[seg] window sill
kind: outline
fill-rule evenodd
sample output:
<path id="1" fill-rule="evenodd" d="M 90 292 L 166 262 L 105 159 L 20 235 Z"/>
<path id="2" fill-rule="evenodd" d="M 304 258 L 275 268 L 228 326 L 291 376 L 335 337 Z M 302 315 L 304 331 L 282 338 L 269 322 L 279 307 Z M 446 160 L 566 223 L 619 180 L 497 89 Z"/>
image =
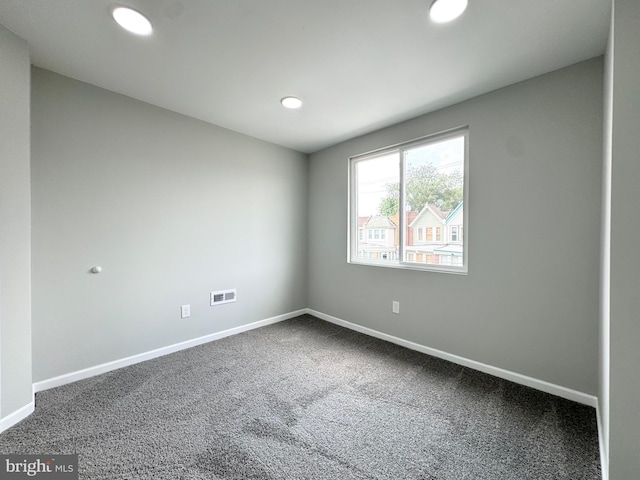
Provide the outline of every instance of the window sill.
<path id="1" fill-rule="evenodd" d="M 381 261 L 380 262 L 370 261 L 348 260 L 347 263 L 350 264 L 363 266 L 378 267 L 390 268 L 404 270 L 410 270 L 435 273 L 440 273 L 462 275 L 468 275 L 468 267 L 462 267 L 441 266 L 432 265 L 426 266 L 418 264 L 402 263 L 392 263 Z"/>

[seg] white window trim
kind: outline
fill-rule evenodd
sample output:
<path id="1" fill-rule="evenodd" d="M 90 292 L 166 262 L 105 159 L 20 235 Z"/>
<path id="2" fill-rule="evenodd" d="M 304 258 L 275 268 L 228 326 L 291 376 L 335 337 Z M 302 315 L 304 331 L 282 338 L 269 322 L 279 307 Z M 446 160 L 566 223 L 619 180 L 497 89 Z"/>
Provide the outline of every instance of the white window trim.
<path id="1" fill-rule="evenodd" d="M 470 208 L 469 199 L 469 126 L 461 126 L 406 142 L 401 143 L 353 156 L 348 159 L 348 184 L 349 188 L 348 201 L 347 230 L 347 262 L 351 264 L 402 269 L 468 275 L 468 254 L 469 248 L 468 221 Z M 398 259 L 397 263 L 390 263 L 369 259 L 365 260 L 357 257 L 357 242 L 352 242 L 352 238 L 357 238 L 357 203 L 355 197 L 357 181 L 355 167 L 359 159 L 368 159 L 376 155 L 383 155 L 396 151 L 400 151 L 400 174 L 401 184 L 399 205 L 404 205 L 404 168 L 403 151 L 422 143 L 439 141 L 458 136 L 463 136 L 465 140 L 464 144 L 463 203 L 463 219 L 461 244 L 463 245 L 463 266 L 449 266 L 411 263 L 403 261 L 404 255 L 405 232 L 404 219 L 400 219 L 399 234 Z M 446 230 L 443 228 L 443 238 Z M 404 217 L 400 213 L 399 218 Z"/>
<path id="2" fill-rule="evenodd" d="M 460 230 L 458 225 L 451 225 L 450 228 L 450 232 L 449 241 L 453 243 L 454 242 L 460 242 Z M 456 232 L 455 234 L 456 238 L 455 240 L 453 239 L 454 235 L 454 228 Z"/>

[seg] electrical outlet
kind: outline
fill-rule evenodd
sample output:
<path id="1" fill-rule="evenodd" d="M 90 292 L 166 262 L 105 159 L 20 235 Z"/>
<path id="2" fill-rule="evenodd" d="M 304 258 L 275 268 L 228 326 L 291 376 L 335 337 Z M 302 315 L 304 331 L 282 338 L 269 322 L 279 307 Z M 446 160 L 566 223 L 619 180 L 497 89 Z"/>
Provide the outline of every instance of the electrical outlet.
<path id="1" fill-rule="evenodd" d="M 186 305 L 182 305 L 181 308 L 181 318 L 185 318 L 190 317 L 191 313 L 190 312 L 190 305 L 188 304 Z"/>
<path id="2" fill-rule="evenodd" d="M 399 314 L 400 306 L 400 302 L 398 301 L 392 301 L 392 313 L 397 314 Z"/>

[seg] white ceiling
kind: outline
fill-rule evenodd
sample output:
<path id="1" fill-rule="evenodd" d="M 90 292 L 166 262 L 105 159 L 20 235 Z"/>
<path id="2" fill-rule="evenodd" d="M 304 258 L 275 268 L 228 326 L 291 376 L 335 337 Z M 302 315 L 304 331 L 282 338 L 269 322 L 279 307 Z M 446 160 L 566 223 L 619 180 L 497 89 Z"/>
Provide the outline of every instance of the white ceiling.
<path id="1" fill-rule="evenodd" d="M 464 15 L 449 25 L 432 24 L 428 17 L 429 0 L 0 0 L 0 22 L 30 43 L 32 64 L 156 105 L 236 131 L 308 153 L 475 96 L 604 53 L 609 24 L 610 0 L 471 0 Z M 148 15 L 155 28 L 151 37 L 139 37 L 123 31 L 112 19 L 109 11 L 116 5 L 131 6 Z M 278 101 L 287 94 L 301 97 L 305 104 L 297 111 L 285 110 Z"/>

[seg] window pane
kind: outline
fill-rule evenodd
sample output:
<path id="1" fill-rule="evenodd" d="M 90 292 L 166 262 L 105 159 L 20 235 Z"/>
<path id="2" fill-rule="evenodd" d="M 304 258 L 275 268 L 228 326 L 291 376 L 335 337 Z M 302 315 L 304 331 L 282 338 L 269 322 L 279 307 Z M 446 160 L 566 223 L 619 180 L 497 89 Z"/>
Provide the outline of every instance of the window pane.
<path id="1" fill-rule="evenodd" d="M 355 165 L 354 174 L 355 197 L 358 232 L 365 231 L 365 241 L 359 234 L 355 252 L 351 251 L 355 258 L 369 258 L 388 263 L 392 262 L 397 263 L 398 255 L 398 237 L 399 173 L 399 152 L 392 153 L 357 161 Z"/>
<path id="2" fill-rule="evenodd" d="M 404 186 L 405 205 L 404 212 L 404 222 L 407 230 L 403 246 L 405 262 L 438 265 L 451 265 L 462 266 L 463 244 L 458 232 L 463 223 L 463 203 L 465 148 L 465 137 L 461 136 L 424 144 L 406 149 L 403 154 Z M 457 255 L 454 261 L 452 255 Z"/>

